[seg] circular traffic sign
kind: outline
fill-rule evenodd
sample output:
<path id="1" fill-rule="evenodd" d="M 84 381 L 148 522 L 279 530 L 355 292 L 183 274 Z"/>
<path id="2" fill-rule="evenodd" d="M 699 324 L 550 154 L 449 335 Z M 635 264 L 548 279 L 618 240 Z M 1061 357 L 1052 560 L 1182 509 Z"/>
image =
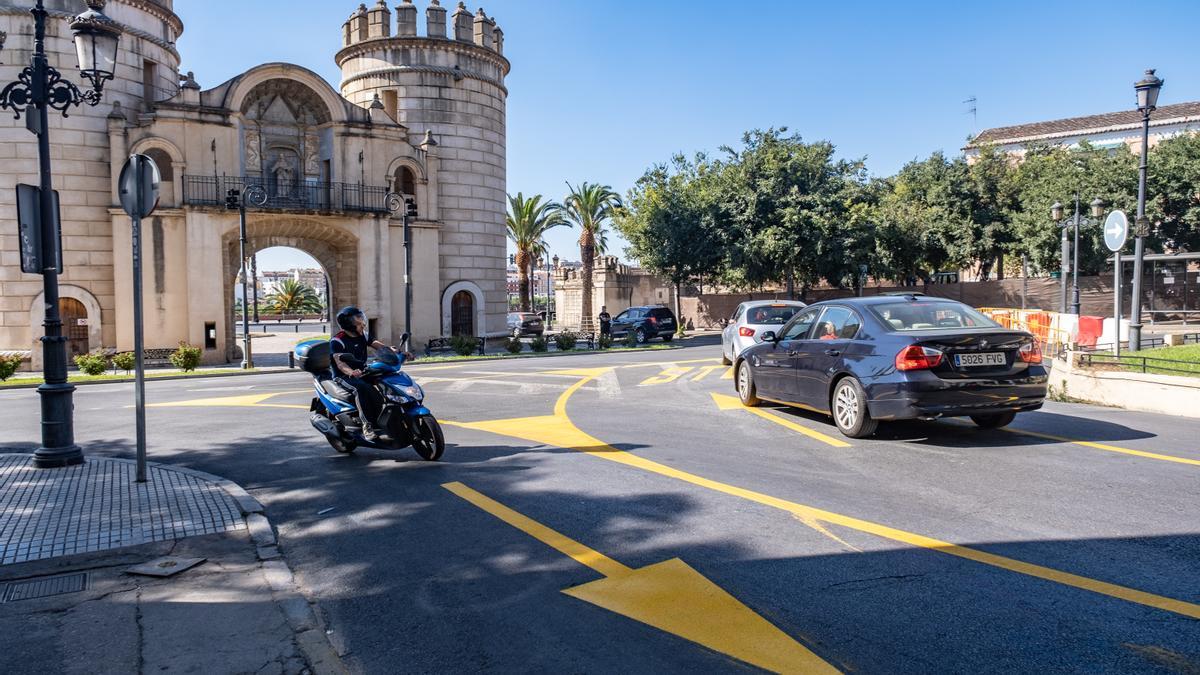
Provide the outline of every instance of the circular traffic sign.
<path id="1" fill-rule="evenodd" d="M 160 191 L 161 175 L 159 169 L 151 158 L 145 155 L 131 155 L 123 167 L 119 179 L 119 194 L 122 207 L 131 218 L 145 218 L 153 212 L 158 203 Z"/>
<path id="2" fill-rule="evenodd" d="M 1109 215 L 1104 224 L 1104 242 L 1111 252 L 1117 252 L 1121 250 L 1126 243 L 1129 230 L 1127 218 L 1123 212 L 1119 210 L 1115 210 Z"/>

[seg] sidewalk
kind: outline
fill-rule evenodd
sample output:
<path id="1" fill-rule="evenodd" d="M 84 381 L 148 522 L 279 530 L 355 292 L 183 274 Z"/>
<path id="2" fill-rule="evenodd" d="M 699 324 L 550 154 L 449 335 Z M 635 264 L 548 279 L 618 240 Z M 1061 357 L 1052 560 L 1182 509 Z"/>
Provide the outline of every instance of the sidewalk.
<path id="1" fill-rule="evenodd" d="M 312 606 L 298 591 L 276 545 L 275 535 L 256 500 L 235 484 L 208 474 L 151 463 L 147 483 L 136 484 L 134 462 L 90 456 L 84 466 L 44 470 L 32 469 L 29 455 L 0 453 L 0 651 L 0 673 L 193 672 L 344 673 Z M 197 566 L 167 578 L 131 575 L 128 568 L 166 556 L 207 559 Z"/>

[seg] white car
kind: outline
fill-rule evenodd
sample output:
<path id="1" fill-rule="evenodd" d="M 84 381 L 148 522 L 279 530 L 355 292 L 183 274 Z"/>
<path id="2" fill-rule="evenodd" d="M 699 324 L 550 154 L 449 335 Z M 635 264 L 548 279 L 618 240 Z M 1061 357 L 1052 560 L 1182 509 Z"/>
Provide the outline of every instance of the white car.
<path id="1" fill-rule="evenodd" d="M 791 301 L 759 300 L 743 302 L 738 306 L 729 323 L 722 332 L 722 363 L 729 366 L 743 350 L 760 342 L 765 331 L 778 330 L 791 319 L 794 314 L 807 305 L 803 302 Z"/>

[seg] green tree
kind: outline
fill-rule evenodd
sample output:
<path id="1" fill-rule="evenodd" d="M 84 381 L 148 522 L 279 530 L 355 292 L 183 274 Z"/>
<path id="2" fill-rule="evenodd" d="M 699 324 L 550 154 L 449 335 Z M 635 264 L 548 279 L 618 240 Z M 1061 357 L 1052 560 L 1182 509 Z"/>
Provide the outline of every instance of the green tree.
<path id="1" fill-rule="evenodd" d="M 579 227 L 581 232 L 579 240 L 582 266 L 582 292 L 581 305 L 582 325 L 586 328 L 593 326 L 593 281 L 594 261 L 599 245 L 606 246 L 605 233 L 605 226 L 616 210 L 621 207 L 620 197 L 610 186 L 584 182 L 577 187 L 568 186 L 570 191 L 563 203 L 565 217 L 569 224 Z"/>
<path id="2" fill-rule="evenodd" d="M 710 166 L 703 155 L 698 155 L 693 162 L 678 154 L 670 163 L 656 166 L 647 171 L 629 192 L 624 207 L 616 212 L 614 219 L 616 228 L 630 244 L 627 253 L 646 269 L 669 279 L 674 287 L 675 315 L 680 316 L 679 294 L 682 285 L 703 275 L 716 275 L 725 256 L 719 235 L 720 223 L 713 194 L 707 187 L 711 180 Z M 682 322 L 677 328 L 682 331 Z"/>
<path id="3" fill-rule="evenodd" d="M 1147 213 L 1156 224 L 1155 243 L 1164 247 L 1164 252 L 1176 250 L 1189 251 L 1200 250 L 1200 134 L 1190 133 L 1176 136 L 1155 146 L 1149 159 L 1148 196 Z"/>
<path id="4" fill-rule="evenodd" d="M 265 300 L 268 311 L 278 314 L 302 314 L 319 313 L 324 309 L 323 304 L 318 294 L 313 288 L 294 279 L 284 279 Z"/>
<path id="5" fill-rule="evenodd" d="M 509 195 L 509 207 L 506 221 L 508 238 L 514 243 L 516 250 L 515 263 L 518 269 L 520 306 L 521 311 L 527 312 L 532 311 L 531 300 L 530 268 L 533 260 L 540 256 L 545 256 L 544 237 L 546 232 L 555 227 L 566 224 L 563 214 L 562 206 L 552 201 L 542 202 L 542 195 L 535 195 L 526 199 L 520 191 L 516 196 Z"/>

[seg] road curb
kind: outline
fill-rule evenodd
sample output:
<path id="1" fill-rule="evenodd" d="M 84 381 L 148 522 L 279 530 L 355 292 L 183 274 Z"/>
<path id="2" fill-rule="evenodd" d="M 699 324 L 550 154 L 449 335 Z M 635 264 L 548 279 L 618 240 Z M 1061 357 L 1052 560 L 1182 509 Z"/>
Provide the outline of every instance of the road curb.
<path id="1" fill-rule="evenodd" d="M 197 470 L 156 463 L 151 463 L 156 467 L 189 475 L 211 482 L 219 487 L 238 503 L 250 536 L 256 547 L 260 568 L 272 594 L 273 599 L 293 631 L 296 644 L 308 660 L 313 673 L 317 675 L 343 675 L 349 672 L 329 638 L 329 633 L 313 602 L 306 597 L 295 580 L 295 575 L 280 552 L 277 535 L 266 514 L 263 505 L 238 484 L 228 479 Z"/>
<path id="2" fill-rule="evenodd" d="M 209 379 L 267 375 L 291 372 L 304 372 L 297 369 L 279 367 L 272 370 L 257 370 L 249 372 L 239 372 L 241 371 L 184 375 L 170 375 L 144 378 L 148 384 L 157 381 L 173 381 L 191 379 Z M 75 387 L 114 384 L 132 383 L 136 381 L 134 377 L 95 381 L 67 382 Z M 27 384 L 16 384 L 0 387 L 0 392 L 11 390 L 35 389 L 41 386 L 42 382 Z"/>

